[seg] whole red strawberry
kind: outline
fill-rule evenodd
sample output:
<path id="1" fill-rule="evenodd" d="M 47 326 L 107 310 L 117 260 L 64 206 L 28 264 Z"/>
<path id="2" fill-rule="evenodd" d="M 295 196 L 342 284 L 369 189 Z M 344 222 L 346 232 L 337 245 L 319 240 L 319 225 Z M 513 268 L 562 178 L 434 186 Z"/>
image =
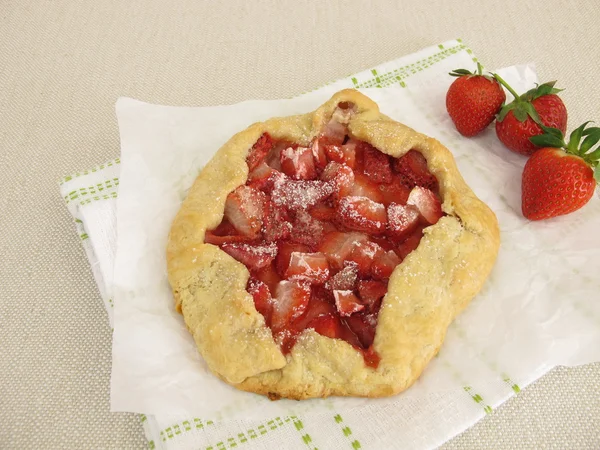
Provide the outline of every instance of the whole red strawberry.
<path id="1" fill-rule="evenodd" d="M 562 133 L 566 133 L 567 121 L 567 110 L 561 99 L 556 94 L 562 90 L 554 88 L 555 81 L 542 84 L 520 96 L 499 76 L 494 75 L 511 93 L 515 98 L 512 102 L 504 106 L 498 116 L 496 123 L 496 134 L 500 141 L 512 151 L 525 155 L 530 155 L 539 148 L 529 140 L 532 136 L 541 135 L 543 131 L 540 125 L 559 129 Z"/>
<path id="2" fill-rule="evenodd" d="M 600 157 L 600 146 L 590 153 L 590 149 L 600 140 L 600 128 L 595 127 L 586 129 L 587 122 L 571 133 L 569 144 L 565 144 L 562 132 L 555 128 L 542 127 L 545 134 L 531 137 L 532 144 L 542 147 L 533 154 L 526 163 L 522 177 L 522 211 L 524 216 L 531 220 L 540 220 L 567 214 L 577 210 L 584 206 L 593 195 L 597 181 L 600 181 L 600 166 L 598 165 Z M 587 136 L 579 146 L 582 136 Z"/>
<path id="3" fill-rule="evenodd" d="M 478 73 L 474 74 L 464 68 L 455 70 L 449 74 L 458 78 L 451 84 L 446 96 L 446 108 L 458 131 L 465 136 L 475 136 L 486 128 L 493 120 L 505 101 L 506 96 L 498 81 L 492 77 L 482 74 L 482 67 L 478 62 Z"/>

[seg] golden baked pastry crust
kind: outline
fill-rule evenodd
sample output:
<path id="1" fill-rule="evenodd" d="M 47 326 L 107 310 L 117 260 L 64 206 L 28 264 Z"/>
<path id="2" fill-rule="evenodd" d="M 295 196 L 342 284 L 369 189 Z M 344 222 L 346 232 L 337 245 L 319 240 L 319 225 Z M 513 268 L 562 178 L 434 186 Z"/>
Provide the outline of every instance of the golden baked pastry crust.
<path id="1" fill-rule="evenodd" d="M 237 388 L 279 398 L 305 399 L 314 397 L 341 396 L 383 397 L 396 394 L 408 388 L 420 375 L 432 357 L 438 352 L 450 323 L 480 290 L 495 263 L 500 241 L 497 220 L 493 212 L 475 196 L 458 171 L 453 156 L 441 143 L 383 115 L 372 100 L 355 90 L 342 90 L 314 112 L 257 123 L 232 137 L 216 154 L 199 174 L 173 222 L 168 241 L 167 258 L 169 281 L 172 287 L 177 310 L 181 312 L 202 356 L 213 373 Z M 436 224 L 426 228 L 420 244 L 392 273 L 379 315 L 373 347 L 382 359 L 376 369 L 366 366 L 362 354 L 345 341 L 322 336 L 310 329 L 305 330 L 287 357 L 282 353 L 245 287 L 250 274 L 245 266 L 215 246 L 204 243 L 205 230 L 214 228 L 223 220 L 226 196 L 248 178 L 248 167 L 245 160 L 249 150 L 265 131 L 276 139 L 283 139 L 307 146 L 329 120 L 339 102 L 353 102 L 358 112 L 349 120 L 348 127 L 353 136 L 394 157 L 400 157 L 413 148 L 426 157 L 429 170 L 437 178 L 445 216 Z"/>

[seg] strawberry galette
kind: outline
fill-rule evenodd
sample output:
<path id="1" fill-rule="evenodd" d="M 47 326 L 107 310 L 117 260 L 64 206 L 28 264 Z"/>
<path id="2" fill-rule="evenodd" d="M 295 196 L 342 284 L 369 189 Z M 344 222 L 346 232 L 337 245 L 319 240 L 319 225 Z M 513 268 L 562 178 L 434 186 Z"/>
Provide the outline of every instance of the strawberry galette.
<path id="1" fill-rule="evenodd" d="M 270 396 L 299 399 L 337 395 L 374 397 L 392 395 L 410 387 L 439 349 L 449 324 L 481 288 L 495 261 L 500 240 L 496 217 L 465 184 L 449 151 L 442 144 L 380 114 L 376 104 L 355 90 L 340 91 L 313 113 L 256 123 L 229 140 L 199 174 L 171 227 L 168 250 L 168 271 L 176 305 L 211 371 L 234 387 Z"/>

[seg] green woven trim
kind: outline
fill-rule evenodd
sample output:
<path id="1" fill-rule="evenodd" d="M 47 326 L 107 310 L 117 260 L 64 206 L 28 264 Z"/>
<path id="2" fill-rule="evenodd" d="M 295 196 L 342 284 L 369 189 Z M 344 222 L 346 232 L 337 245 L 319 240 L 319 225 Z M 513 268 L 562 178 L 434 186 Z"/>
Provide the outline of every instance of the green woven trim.
<path id="1" fill-rule="evenodd" d="M 474 401 L 481 406 L 486 414 L 491 413 L 493 409 L 484 400 L 482 395 L 473 391 L 473 388 L 465 383 L 462 377 L 455 367 L 451 365 L 448 361 L 442 361 L 442 363 L 449 371 L 452 375 L 459 383 L 464 385 L 463 389 L 470 397 Z"/>
<path id="2" fill-rule="evenodd" d="M 117 159 L 112 160 L 88 170 L 86 170 L 69 175 L 62 178 L 59 183 L 61 185 L 76 178 L 83 176 L 103 170 L 109 167 L 111 167 L 121 163 L 120 158 L 115 158 Z"/>
<path id="3" fill-rule="evenodd" d="M 379 87 L 387 87 L 397 85 L 402 87 L 406 87 L 405 79 L 432 66 L 436 63 L 452 55 L 464 50 L 470 55 L 473 55 L 472 50 L 465 45 L 460 38 L 456 39 L 459 44 L 445 49 L 444 44 L 438 44 L 439 52 L 429 57 L 419 60 L 414 63 L 400 67 L 389 72 L 379 74 L 375 68 L 370 70 L 373 77 L 359 82 L 356 76 L 348 75 L 342 78 L 328 82 L 313 89 L 302 92 L 301 95 L 309 93 L 338 82 L 350 79 L 353 88 Z M 478 59 L 472 56 L 475 63 Z"/>
<path id="4" fill-rule="evenodd" d="M 472 391 L 474 390 L 469 386 L 464 386 L 463 388 L 476 403 L 482 405 L 483 409 L 486 414 L 490 414 L 493 410 L 492 407 L 487 404 L 486 403 L 481 395 Z"/>
<path id="5" fill-rule="evenodd" d="M 189 431 L 193 429 L 202 429 L 206 426 L 214 425 L 213 421 L 209 420 L 205 422 L 197 418 L 195 418 L 190 421 L 184 421 L 166 428 L 160 431 L 160 437 L 163 442 L 165 442 L 178 436 L 185 432 Z"/>
<path id="6" fill-rule="evenodd" d="M 335 422 L 340 425 L 342 432 L 346 438 L 350 440 L 350 443 L 353 449 L 356 450 L 362 448 L 360 442 L 356 439 L 353 438 L 352 434 L 353 434 L 351 429 L 348 425 L 343 423 L 343 419 L 340 414 L 336 414 L 334 417 Z"/>
<path id="7" fill-rule="evenodd" d="M 517 383 L 515 383 L 507 373 L 501 370 L 496 362 L 489 359 L 486 354 L 481 354 L 481 359 L 488 368 L 494 372 L 499 373 L 503 381 L 508 384 L 515 393 L 519 393 L 521 390 Z M 463 328 L 455 323 L 453 326 L 456 332 L 457 336 L 465 342 L 472 348 L 474 348 L 472 341 L 467 338 L 465 331 Z"/>
<path id="8" fill-rule="evenodd" d="M 119 185 L 119 178 L 114 177 L 116 178 L 108 179 L 93 186 L 83 187 L 74 190 L 65 195 L 64 199 L 67 204 L 73 201 L 80 199 L 86 199 L 93 196 L 99 197 L 102 195 L 109 195 L 103 191 L 108 191 L 112 189 L 116 189 Z M 114 192 L 114 193 L 116 197 L 116 192 Z"/>
<path id="9" fill-rule="evenodd" d="M 292 421 L 290 417 L 284 418 L 277 417 L 253 428 L 249 429 L 236 435 L 207 446 L 204 450 L 219 450 L 229 448 L 233 448 L 256 439 L 266 434 L 270 431 L 277 429 Z M 205 422 L 197 418 L 184 421 L 166 428 L 160 432 L 160 437 L 163 442 L 167 442 L 187 432 L 194 430 L 200 430 L 207 426 L 215 425 L 213 421 L 209 420 Z M 142 415 L 142 422 L 148 419 Z"/>
<path id="10" fill-rule="evenodd" d="M 295 416 L 290 416 L 294 424 L 295 428 L 301 436 L 302 440 L 307 447 L 312 450 L 317 450 L 313 443 L 312 437 L 306 431 L 303 423 L 299 418 Z"/>
<path id="11" fill-rule="evenodd" d="M 508 375 L 504 374 L 503 375 L 503 381 L 508 384 L 515 393 L 518 394 L 521 390 L 520 386 L 513 381 Z"/>
<path id="12" fill-rule="evenodd" d="M 411 64 L 400 67 L 388 72 L 380 73 L 375 69 L 371 69 L 372 78 L 359 82 L 354 76 L 351 80 L 355 88 L 375 88 L 387 87 L 399 84 L 402 87 L 406 87 L 404 80 L 411 76 L 427 69 L 439 62 L 461 51 L 466 50 L 468 54 L 472 55 L 472 51 L 463 44 L 459 44 L 449 48 L 444 48 L 442 44 L 438 45 L 440 51 L 428 57 L 415 62 Z"/>
<path id="13" fill-rule="evenodd" d="M 81 205 L 85 205 L 95 201 L 112 199 L 116 199 L 117 197 L 117 192 L 113 192 L 106 194 L 100 195 L 96 195 L 92 197 L 83 200 L 78 203 Z"/>

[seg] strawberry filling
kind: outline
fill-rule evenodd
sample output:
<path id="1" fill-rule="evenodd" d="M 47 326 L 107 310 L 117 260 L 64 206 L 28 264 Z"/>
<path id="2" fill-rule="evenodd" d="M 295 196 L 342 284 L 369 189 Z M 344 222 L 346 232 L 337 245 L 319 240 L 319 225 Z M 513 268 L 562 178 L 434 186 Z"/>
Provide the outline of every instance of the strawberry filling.
<path id="1" fill-rule="evenodd" d="M 247 182 L 230 193 L 226 201 L 224 218 L 220 226 L 206 232 L 205 242 L 219 246 L 222 250 L 247 267 L 250 273 L 247 290 L 284 353 L 289 353 L 303 330 L 310 329 L 328 338 L 344 340 L 363 354 L 365 364 L 376 368 L 380 359 L 373 347 L 379 310 L 384 302 L 388 282 L 396 267 L 418 246 L 425 227 L 435 224 L 442 216 L 437 179 L 428 171 L 427 162 L 420 152 L 412 150 L 400 158 L 394 158 L 351 136 L 346 124 L 355 110 L 351 104 L 340 104 L 321 134 L 306 147 L 263 134 L 248 153 L 249 176 Z"/>

